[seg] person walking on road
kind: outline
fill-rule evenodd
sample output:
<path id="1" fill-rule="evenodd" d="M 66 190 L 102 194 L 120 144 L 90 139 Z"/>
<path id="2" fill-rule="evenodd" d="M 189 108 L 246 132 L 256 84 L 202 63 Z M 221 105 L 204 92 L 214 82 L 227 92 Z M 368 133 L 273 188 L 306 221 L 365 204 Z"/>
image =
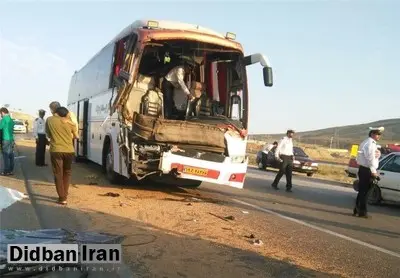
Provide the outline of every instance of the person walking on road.
<path id="1" fill-rule="evenodd" d="M 14 167 L 14 133 L 13 135 L 14 129 L 14 122 L 11 117 L 7 108 L 3 106 L 0 110 L 0 114 L 2 118 L 0 122 L 0 128 L 2 136 L 0 139 L 3 143 L 1 144 L 4 164 L 4 169 L 1 175 L 6 176 L 13 175 Z"/>
<path id="2" fill-rule="evenodd" d="M 292 174 L 294 157 L 293 148 L 293 143 L 292 139 L 294 135 L 294 130 L 287 130 L 286 136 L 280 140 L 276 149 L 275 153 L 275 157 L 280 164 L 279 172 L 277 174 L 271 186 L 276 190 L 278 190 L 278 184 L 284 173 L 286 177 L 286 192 L 292 192 Z"/>
<path id="3" fill-rule="evenodd" d="M 35 119 L 34 125 L 33 128 L 33 132 L 36 142 L 36 147 L 35 160 L 36 166 L 47 166 L 47 164 L 45 164 L 45 154 L 47 142 L 47 139 L 45 129 L 45 119 L 44 121 L 45 111 L 41 108 L 39 111 L 39 117 Z"/>
<path id="4" fill-rule="evenodd" d="M 371 187 L 373 180 L 378 177 L 377 169 L 379 166 L 379 160 L 381 153 L 378 149 L 377 142 L 380 138 L 384 130 L 384 126 L 379 128 L 370 128 L 369 137 L 360 144 L 358 154 L 356 159 L 359 166 L 358 174 L 359 180 L 359 188 L 355 207 L 353 210 L 353 215 L 366 218 L 368 217 L 367 210 L 367 201 L 368 193 Z"/>
<path id="5" fill-rule="evenodd" d="M 49 107 L 53 116 L 50 116 L 46 121 L 46 133 L 50 141 L 50 155 L 57 193 L 59 197 L 58 203 L 66 206 L 67 201 L 72 169 L 72 163 L 74 156 L 73 135 L 74 131 L 73 126 L 66 122 L 65 118 L 68 114 L 68 110 L 65 108 L 61 109 L 59 102 L 52 102 Z M 56 113 L 58 111 L 61 115 Z"/>

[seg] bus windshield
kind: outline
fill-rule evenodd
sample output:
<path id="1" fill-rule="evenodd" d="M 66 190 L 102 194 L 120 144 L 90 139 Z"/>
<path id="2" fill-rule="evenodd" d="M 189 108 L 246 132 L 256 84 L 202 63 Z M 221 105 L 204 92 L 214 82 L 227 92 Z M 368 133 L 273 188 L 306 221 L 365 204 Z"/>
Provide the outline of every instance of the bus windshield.
<path id="1" fill-rule="evenodd" d="M 140 61 L 138 72 L 138 83 L 148 83 L 137 85 L 144 87 L 151 83 L 153 88 L 158 90 L 165 95 L 171 90 L 172 99 L 170 103 L 164 101 L 163 106 L 172 105 L 173 115 L 165 118 L 180 120 L 201 121 L 219 123 L 224 122 L 232 124 L 240 128 L 247 127 L 247 87 L 246 70 L 243 60 L 243 54 L 236 50 L 225 49 L 221 46 L 184 40 L 176 41 L 157 41 L 145 46 Z M 180 84 L 172 74 L 176 71 L 178 66 L 182 68 L 185 87 Z M 189 102 L 185 90 L 189 91 L 193 98 Z M 138 99 L 130 99 L 133 104 Z M 168 100 L 168 96 L 163 98 Z"/>

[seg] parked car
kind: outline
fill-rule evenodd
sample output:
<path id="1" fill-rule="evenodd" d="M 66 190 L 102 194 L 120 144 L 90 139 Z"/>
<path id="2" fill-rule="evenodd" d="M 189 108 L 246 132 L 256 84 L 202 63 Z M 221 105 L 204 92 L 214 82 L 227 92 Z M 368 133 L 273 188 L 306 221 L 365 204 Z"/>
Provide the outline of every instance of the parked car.
<path id="1" fill-rule="evenodd" d="M 371 187 L 370 191 L 368 194 L 368 203 L 372 205 L 376 205 L 384 201 L 400 202 L 400 152 L 394 152 L 387 155 L 380 160 L 379 166 L 377 171 L 380 179 L 375 186 Z M 353 187 L 356 192 L 358 192 L 358 179 L 353 182 Z"/>
<path id="2" fill-rule="evenodd" d="M 293 166 L 293 171 L 307 174 L 307 176 L 311 176 L 318 171 L 318 163 L 311 159 L 304 151 L 304 150 L 299 147 L 295 147 L 293 148 L 295 159 Z M 279 168 L 279 162 L 275 160 L 274 153 L 270 151 L 265 150 L 257 152 L 256 162 L 259 169 L 265 169 L 268 167 L 275 168 Z"/>
<path id="3" fill-rule="evenodd" d="M 27 133 L 27 130 L 25 125 L 24 122 L 23 122 L 19 120 L 14 120 L 14 133 Z"/>
<path id="4" fill-rule="evenodd" d="M 358 164 L 355 157 L 351 157 L 353 158 L 350 158 L 347 169 L 345 171 L 348 176 L 353 178 L 357 178 L 359 165 Z M 380 160 L 381 160 L 386 157 L 386 156 L 392 152 L 392 149 L 390 148 L 378 146 L 381 152 L 381 156 Z"/>

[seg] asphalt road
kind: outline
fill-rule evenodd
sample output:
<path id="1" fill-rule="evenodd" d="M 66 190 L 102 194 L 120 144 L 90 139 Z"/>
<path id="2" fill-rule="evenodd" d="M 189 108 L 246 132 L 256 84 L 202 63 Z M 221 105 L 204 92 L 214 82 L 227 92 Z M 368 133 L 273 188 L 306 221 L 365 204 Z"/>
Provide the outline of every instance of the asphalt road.
<path id="1" fill-rule="evenodd" d="M 351 216 L 356 194 L 353 189 L 339 186 L 305 177 L 294 176 L 293 193 L 284 192 L 285 181 L 283 176 L 280 185 L 281 191 L 274 191 L 270 186 L 274 177 L 275 173 L 249 168 L 244 188 L 242 190 L 205 183 L 197 190 L 201 194 L 205 193 L 230 199 L 233 205 L 246 209 L 260 211 L 266 215 L 265 230 L 272 231 L 272 237 L 261 239 L 267 244 L 278 245 L 293 257 L 318 262 L 320 268 L 326 271 L 337 270 L 349 277 L 400 277 L 400 270 L 398 266 L 400 262 L 400 206 L 387 205 L 369 208 L 372 219 L 362 219 Z M 43 202 L 54 189 L 38 186 L 33 186 L 34 194 L 30 200 L 36 204 L 34 211 L 25 201 L 2 214 L 2 227 L 27 228 L 40 226 L 46 228 L 58 227 L 62 226 L 84 230 L 90 228 L 74 222 L 74 215 L 78 212 L 68 212 L 55 206 L 47 207 Z M 327 277 L 321 272 L 308 276 L 287 275 L 283 270 L 276 272 L 266 267 L 264 277 Z M 40 178 L 33 168 L 25 167 L 25 173 L 19 173 L 20 179 L 27 178 L 33 183 Z M 216 277 L 226 277 L 217 272 L 222 269 L 214 268 L 214 274 L 211 267 L 210 275 Z M 16 178 L 14 188 L 21 190 L 22 186 Z M 248 265 L 258 269 L 257 262 L 248 261 Z M 37 216 L 39 225 L 32 221 L 34 212 Z M 21 219 L 15 218 L 14 215 L 21 215 Z M 21 155 L 33 156 L 26 152 Z M 51 176 L 46 178 L 51 183 Z M 28 221 L 33 222 L 28 225 Z"/>
<path id="2" fill-rule="evenodd" d="M 201 190 L 212 192 L 229 196 L 234 200 L 250 208 L 254 208 L 289 222 L 287 231 L 279 231 L 287 234 L 291 229 L 295 230 L 299 225 L 307 228 L 307 234 L 297 234 L 297 238 L 293 243 L 293 248 L 297 248 L 301 242 L 307 242 L 309 252 L 313 252 L 319 246 L 323 244 L 330 253 L 319 254 L 329 260 L 337 260 L 337 266 L 346 268 L 346 272 L 356 276 L 358 272 L 361 278 L 367 275 L 371 277 L 400 277 L 398 266 L 400 262 L 400 207 L 396 205 L 369 206 L 370 219 L 357 218 L 352 216 L 352 211 L 357 193 L 351 188 L 334 185 L 327 182 L 316 181 L 312 178 L 294 177 L 294 185 L 292 194 L 285 192 L 285 176 L 280 183 L 280 190 L 276 191 L 270 187 L 276 173 L 250 168 L 245 183 L 244 190 L 240 190 L 206 184 L 202 185 Z M 312 238 L 308 235 L 317 230 L 318 236 Z"/>

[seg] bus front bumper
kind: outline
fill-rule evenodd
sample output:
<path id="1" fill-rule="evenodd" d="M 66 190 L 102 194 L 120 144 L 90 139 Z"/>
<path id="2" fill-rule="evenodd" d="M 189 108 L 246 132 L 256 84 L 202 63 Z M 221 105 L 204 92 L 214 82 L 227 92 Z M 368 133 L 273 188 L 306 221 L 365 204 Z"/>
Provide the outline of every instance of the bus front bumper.
<path id="1" fill-rule="evenodd" d="M 221 163 L 208 161 L 199 159 L 181 156 L 168 152 L 164 152 L 161 158 L 159 167 L 163 174 L 173 174 L 178 178 L 202 181 L 229 186 L 242 189 L 245 179 L 247 168 L 247 160 L 243 163 L 230 163 L 228 159 Z"/>

